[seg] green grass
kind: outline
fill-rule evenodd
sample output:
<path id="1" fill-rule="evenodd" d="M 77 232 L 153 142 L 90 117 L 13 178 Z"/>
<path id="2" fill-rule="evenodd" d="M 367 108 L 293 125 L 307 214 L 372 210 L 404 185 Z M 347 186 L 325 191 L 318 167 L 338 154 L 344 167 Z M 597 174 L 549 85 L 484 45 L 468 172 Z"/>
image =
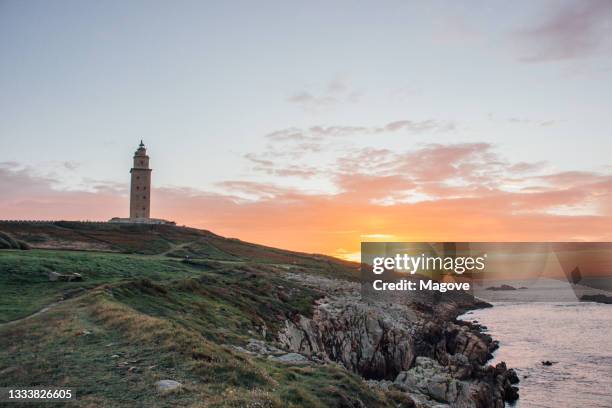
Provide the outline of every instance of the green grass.
<path id="1" fill-rule="evenodd" d="M 77 390 L 78 400 L 74 405 L 80 407 L 187 406 L 192 407 L 307 407 L 398 406 L 388 396 L 371 391 L 359 377 L 336 365 L 292 366 L 234 351 L 232 344 L 244 345 L 248 338 L 263 338 L 262 328 L 266 326 L 268 342 L 284 320 L 298 314 L 311 315 L 313 302 L 322 294 L 282 278 L 284 268 L 266 263 L 226 263 L 201 260 L 186 262 L 161 256 L 126 255 L 122 254 L 33 250 L 0 252 L 0 318 L 6 321 L 25 316 L 54 301 L 68 290 L 85 289 L 81 296 L 62 302 L 44 314 L 0 327 L 0 385 L 73 387 Z M 176 379 L 185 385 L 180 392 L 161 395 L 155 391 L 154 382 L 160 379 Z M 47 271 L 83 274 L 84 282 L 48 282 Z M 309 273 L 303 265 L 300 273 Z"/>
<path id="2" fill-rule="evenodd" d="M 68 249 L 150 255 L 167 255 L 168 257 L 206 260 L 251 262 L 290 266 L 294 268 L 306 268 L 309 273 L 316 273 L 354 280 L 359 276 L 358 265 L 327 256 L 295 252 L 251 243 L 232 238 L 225 238 L 209 231 L 190 228 L 165 225 L 96 223 L 86 223 L 63 221 L 44 223 L 0 222 L 0 232 L 5 232 L 35 248 L 56 249 L 64 250 Z"/>
<path id="3" fill-rule="evenodd" d="M 269 332 L 279 329 L 282 322 L 298 313 L 307 316 L 311 315 L 313 302 L 322 295 L 318 292 L 285 280 L 261 266 L 257 267 L 242 265 L 204 271 L 199 276 L 168 283 L 164 287 L 146 280 L 127 283 L 113 288 L 112 292 L 115 298 L 137 310 L 156 317 L 172 319 L 183 326 L 197 331 L 210 340 L 226 343 L 235 343 L 244 342 L 265 326 Z"/>
<path id="4" fill-rule="evenodd" d="M 0 328 L 0 381 L 0 386 L 20 385 L 24 387 L 45 386 L 71 387 L 77 390 L 77 406 L 109 406 L 118 407 L 147 406 L 164 407 L 187 406 L 230 406 L 243 407 L 257 400 L 262 406 L 279 407 L 328 407 L 355 406 L 357 399 L 369 407 L 390 406 L 384 397 L 369 390 L 358 377 L 335 365 L 299 367 L 286 365 L 243 354 L 204 338 L 197 333 L 174 323 L 171 319 L 150 317 L 121 304 L 106 292 L 98 291 L 73 301 L 70 307 L 61 306 L 47 314 L 46 319 L 31 319 L 19 325 Z M 185 385 L 183 391 L 160 396 L 154 389 L 154 381 L 167 378 L 176 379 Z M 82 335 L 83 330 L 88 330 L 92 334 Z"/>
<path id="5" fill-rule="evenodd" d="M 0 223 L 0 229 L 33 246 L 46 248 L 27 251 L 0 250 L 0 386 L 51 386 L 76 388 L 78 397 L 74 407 L 308 407 L 399 406 L 400 400 L 371 391 L 359 377 L 336 365 L 291 366 L 236 351 L 231 345 L 244 345 L 250 337 L 272 342 L 287 318 L 312 314 L 314 301 L 323 294 L 283 277 L 286 271 L 354 279 L 359 274 L 356 265 L 326 257 L 282 250 L 221 237 L 207 231 L 169 226 L 104 224 L 58 222 L 54 223 Z M 184 384 L 182 391 L 163 395 L 156 393 L 154 382 L 161 379 L 174 379 Z M 83 282 L 49 281 L 49 272 L 82 275 Z M 55 306 L 43 314 L 6 324 L 2 324 L 29 316 L 51 304 Z M 49 407 L 65 405 L 49 403 Z"/>
<path id="6" fill-rule="evenodd" d="M 0 322 L 5 322 L 24 317 L 37 311 L 45 306 L 81 289 L 89 289 L 102 284 L 109 284 L 132 279 L 146 278 L 157 281 L 165 281 L 195 275 L 202 272 L 176 260 L 136 255 L 127 255 L 107 253 L 32 250 L 30 251 L 0 251 L 0 286 L 1 290 L 0 303 Z M 83 278 L 83 282 L 50 282 L 48 276 L 49 271 L 63 274 L 80 273 Z"/>
<path id="7" fill-rule="evenodd" d="M 222 251 L 217 248 L 211 243 L 201 239 L 199 240 L 185 244 L 179 248 L 170 251 L 167 255 L 171 257 L 185 258 L 185 257 L 232 261 L 240 261 L 245 260 L 240 257 L 232 255 Z"/>

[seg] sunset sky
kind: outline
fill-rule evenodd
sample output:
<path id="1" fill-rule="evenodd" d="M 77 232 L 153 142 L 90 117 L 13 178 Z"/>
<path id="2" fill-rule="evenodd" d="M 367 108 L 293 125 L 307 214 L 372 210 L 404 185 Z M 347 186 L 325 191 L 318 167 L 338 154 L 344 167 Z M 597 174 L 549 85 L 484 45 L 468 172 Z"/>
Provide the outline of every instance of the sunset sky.
<path id="1" fill-rule="evenodd" d="M 355 259 L 361 241 L 469 241 L 612 240 L 612 1 L 313 1 L 309 2 L 199 1 L 1 1 L 0 6 L 0 219 L 75 219 L 103 220 L 128 214 L 129 167 L 140 138 L 146 143 L 153 170 L 152 216 L 263 244 Z"/>

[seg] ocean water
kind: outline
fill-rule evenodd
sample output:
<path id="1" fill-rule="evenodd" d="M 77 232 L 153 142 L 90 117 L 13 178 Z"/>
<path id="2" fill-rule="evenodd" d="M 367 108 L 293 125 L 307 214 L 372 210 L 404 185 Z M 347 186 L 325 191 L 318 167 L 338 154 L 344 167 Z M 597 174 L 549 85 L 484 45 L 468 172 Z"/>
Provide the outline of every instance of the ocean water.
<path id="1" fill-rule="evenodd" d="M 570 408 L 589 407 L 612 408 L 612 305 L 583 302 L 554 302 L 550 303 L 536 302 L 522 303 L 500 302 L 492 308 L 473 311 L 462 316 L 462 320 L 476 320 L 488 328 L 487 332 L 500 342 L 500 348 L 495 352 L 492 364 L 503 361 L 516 370 L 520 379 L 520 400 L 512 406 L 523 408 Z M 544 366 L 541 362 L 548 360 L 556 363 L 551 366 Z"/>
<path id="2" fill-rule="evenodd" d="M 580 284 L 572 284 L 564 279 L 555 279 L 539 277 L 531 280 L 491 280 L 479 282 L 474 282 L 472 287 L 474 296 L 489 303 L 506 302 L 524 303 L 533 302 L 574 302 L 585 295 L 595 295 L 599 294 L 612 297 L 612 292 L 608 287 L 612 286 L 612 279 L 608 278 L 592 279 L 582 279 Z M 507 284 L 515 288 L 524 288 L 516 290 L 506 290 L 494 291 L 490 290 L 490 286 L 497 287 L 503 284 Z M 582 283 L 591 283 L 590 287 Z"/>

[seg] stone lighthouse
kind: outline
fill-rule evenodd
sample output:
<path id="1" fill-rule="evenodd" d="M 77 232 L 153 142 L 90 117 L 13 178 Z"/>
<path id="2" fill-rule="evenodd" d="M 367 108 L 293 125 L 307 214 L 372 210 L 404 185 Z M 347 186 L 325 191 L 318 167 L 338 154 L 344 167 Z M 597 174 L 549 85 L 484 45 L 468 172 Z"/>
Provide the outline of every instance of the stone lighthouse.
<path id="1" fill-rule="evenodd" d="M 152 218 L 150 217 L 151 203 L 151 174 L 152 170 L 149 166 L 149 157 L 147 154 L 145 146 L 142 139 L 133 157 L 133 165 L 130 171 L 131 175 L 130 194 L 130 214 L 129 218 L 114 217 L 108 221 L 112 223 L 137 224 L 155 224 L 176 225 L 173 221 Z"/>
<path id="2" fill-rule="evenodd" d="M 130 219 L 150 219 L 151 187 L 151 175 L 152 169 L 149 168 L 149 156 L 147 155 L 145 146 L 141 139 L 140 144 L 133 157 L 133 166 L 130 171 L 131 175 L 130 202 Z"/>

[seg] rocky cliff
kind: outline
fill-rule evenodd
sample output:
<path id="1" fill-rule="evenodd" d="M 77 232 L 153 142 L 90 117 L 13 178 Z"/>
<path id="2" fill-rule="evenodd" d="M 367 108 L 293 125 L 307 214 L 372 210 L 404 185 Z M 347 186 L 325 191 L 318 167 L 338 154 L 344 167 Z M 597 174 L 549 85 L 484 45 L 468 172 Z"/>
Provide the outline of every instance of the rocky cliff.
<path id="1" fill-rule="evenodd" d="M 362 299 L 358 283 L 315 276 L 292 274 L 289 278 L 324 291 L 327 295 L 318 301 L 311 319 L 298 314 L 285 322 L 285 328 L 277 335 L 282 348 L 322 361 L 336 361 L 368 380 L 371 387 L 404 392 L 409 395 L 417 407 L 440 407 L 447 406 L 467 408 L 503 407 L 505 402 L 518 399 L 516 374 L 503 363 L 493 367 L 486 364 L 497 345 L 488 335 L 481 333 L 477 325 L 456 321 L 458 314 L 467 308 L 481 306 L 477 303 L 467 304 L 451 300 L 434 304 L 399 302 L 388 303 L 368 302 Z"/>

